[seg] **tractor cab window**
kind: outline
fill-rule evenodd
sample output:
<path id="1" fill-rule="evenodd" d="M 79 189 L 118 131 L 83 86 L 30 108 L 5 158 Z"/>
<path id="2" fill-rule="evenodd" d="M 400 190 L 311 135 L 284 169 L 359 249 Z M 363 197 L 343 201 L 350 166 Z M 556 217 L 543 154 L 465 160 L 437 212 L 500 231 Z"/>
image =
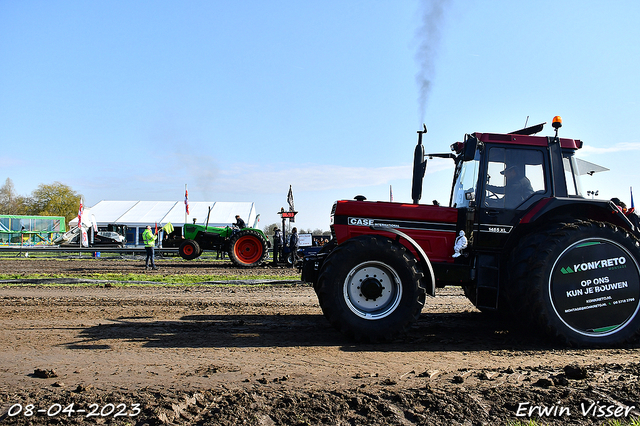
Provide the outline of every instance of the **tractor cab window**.
<path id="1" fill-rule="evenodd" d="M 477 152 L 475 157 L 472 161 L 461 162 L 457 165 L 456 178 L 453 189 L 451 207 L 464 208 L 474 204 L 476 197 L 476 189 L 478 177 L 480 154 L 481 153 Z"/>
<path id="2" fill-rule="evenodd" d="M 500 148 L 494 147 L 489 150 L 486 179 L 483 203 L 485 207 L 494 208 L 515 209 L 537 193 L 542 193 L 546 192 L 542 152 L 537 150 Z"/>

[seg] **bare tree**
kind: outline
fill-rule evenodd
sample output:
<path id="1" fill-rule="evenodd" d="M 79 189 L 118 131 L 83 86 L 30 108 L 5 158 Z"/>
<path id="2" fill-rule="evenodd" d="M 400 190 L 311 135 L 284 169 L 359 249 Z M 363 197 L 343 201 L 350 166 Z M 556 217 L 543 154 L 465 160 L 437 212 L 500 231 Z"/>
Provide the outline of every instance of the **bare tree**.
<path id="1" fill-rule="evenodd" d="M 19 215 L 26 214 L 28 198 L 16 194 L 13 182 L 10 178 L 7 178 L 4 185 L 0 189 L 0 214 L 11 215 Z"/>

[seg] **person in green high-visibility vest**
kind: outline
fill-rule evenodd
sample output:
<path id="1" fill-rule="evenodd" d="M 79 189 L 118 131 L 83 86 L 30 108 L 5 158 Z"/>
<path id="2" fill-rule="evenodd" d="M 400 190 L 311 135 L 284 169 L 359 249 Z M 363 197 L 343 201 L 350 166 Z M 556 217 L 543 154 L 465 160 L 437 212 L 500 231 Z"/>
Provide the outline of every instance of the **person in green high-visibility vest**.
<path id="1" fill-rule="evenodd" d="M 148 225 L 142 235 L 146 253 L 145 266 L 146 271 L 151 267 L 154 271 L 158 269 L 155 264 L 154 259 L 154 252 L 155 242 L 157 238 L 157 230 L 154 234 L 150 225 Z"/>

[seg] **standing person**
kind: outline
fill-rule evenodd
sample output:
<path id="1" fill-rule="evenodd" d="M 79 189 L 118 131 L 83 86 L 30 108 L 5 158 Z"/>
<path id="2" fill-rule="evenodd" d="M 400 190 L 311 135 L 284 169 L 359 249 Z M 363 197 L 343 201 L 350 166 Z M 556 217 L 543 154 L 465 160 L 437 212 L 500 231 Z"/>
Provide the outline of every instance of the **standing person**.
<path id="1" fill-rule="evenodd" d="M 299 243 L 299 238 L 296 227 L 295 226 L 292 230 L 289 241 L 289 246 L 292 262 L 292 267 L 294 267 L 295 269 L 297 258 L 297 254 Z"/>
<path id="2" fill-rule="evenodd" d="M 278 263 L 278 257 L 282 261 L 282 256 L 281 252 L 283 243 L 283 237 L 282 233 L 277 226 L 274 228 L 273 245 L 273 263 L 274 265 Z"/>
<path id="3" fill-rule="evenodd" d="M 148 225 L 142 235 L 146 253 L 145 266 L 146 271 L 151 267 L 154 271 L 158 269 L 155 264 L 154 259 L 154 250 L 155 242 L 157 238 L 157 230 L 154 234 L 150 225 Z"/>
<path id="4" fill-rule="evenodd" d="M 246 224 L 243 219 L 241 219 L 240 215 L 235 215 L 236 223 L 235 225 L 239 228 L 242 229 L 246 228 Z"/>
<path id="5" fill-rule="evenodd" d="M 626 204 L 616 197 L 611 199 L 611 200 L 617 207 L 629 220 L 636 228 L 640 228 L 640 221 L 637 215 L 635 214 L 634 209 L 627 209 Z"/>

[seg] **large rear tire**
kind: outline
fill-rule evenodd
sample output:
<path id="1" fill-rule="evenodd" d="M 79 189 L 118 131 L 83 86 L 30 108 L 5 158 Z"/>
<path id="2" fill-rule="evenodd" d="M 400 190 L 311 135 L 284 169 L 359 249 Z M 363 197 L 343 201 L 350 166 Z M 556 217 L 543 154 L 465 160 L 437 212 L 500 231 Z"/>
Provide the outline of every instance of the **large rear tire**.
<path id="1" fill-rule="evenodd" d="M 268 254 L 267 241 L 257 232 L 253 230 L 249 230 L 245 229 L 232 235 L 229 242 L 229 255 L 231 260 L 236 266 L 243 267 L 252 267 L 260 265 Z"/>
<path id="2" fill-rule="evenodd" d="M 201 255 L 202 251 L 199 245 L 196 241 L 192 240 L 186 240 L 180 245 L 179 249 L 179 253 L 182 258 L 186 260 L 191 260 L 196 258 Z"/>
<path id="3" fill-rule="evenodd" d="M 324 315 L 335 328 L 357 341 L 390 341 L 405 333 L 410 324 L 417 320 L 425 303 L 426 291 L 422 283 L 423 274 L 414 256 L 403 246 L 386 237 L 376 236 L 360 236 L 351 239 L 338 246 L 330 253 L 322 267 L 318 281 L 318 297 Z"/>
<path id="4" fill-rule="evenodd" d="M 565 224 L 558 224 L 530 238 L 525 237 L 520 245 L 513 250 L 510 262 L 512 268 L 509 281 L 508 296 L 513 311 L 535 330 L 573 346 L 609 346 L 622 344 L 636 337 L 640 328 L 640 267 L 638 263 L 638 241 L 624 230 L 608 223 L 579 221 Z"/>

